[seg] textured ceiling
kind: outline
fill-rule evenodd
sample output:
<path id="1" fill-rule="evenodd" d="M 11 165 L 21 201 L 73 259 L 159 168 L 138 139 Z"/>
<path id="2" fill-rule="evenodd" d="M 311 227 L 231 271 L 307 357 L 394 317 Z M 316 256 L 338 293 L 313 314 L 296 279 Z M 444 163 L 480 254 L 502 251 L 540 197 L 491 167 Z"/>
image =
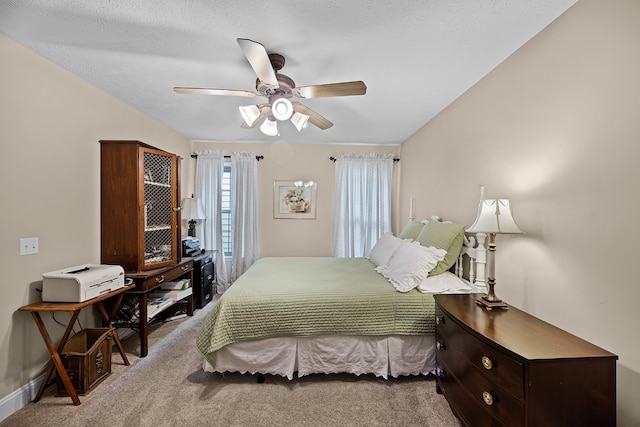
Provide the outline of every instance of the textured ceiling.
<path id="1" fill-rule="evenodd" d="M 294 143 L 353 143 L 398 144 L 406 139 L 578 0 L 333 0 L 315 1 L 289 0 L 236 0 L 232 1 L 180 0 L 0 0 L 0 32 L 17 41 L 192 140 L 203 141 L 280 141 Z M 268 51 L 283 54 L 287 61 L 281 72 L 293 78 L 298 86 L 361 80 L 367 85 L 367 95 L 301 100 L 308 106 L 334 123 L 332 128 L 324 131 L 310 125 L 299 133 L 291 123 L 280 123 L 280 136 L 267 137 L 257 129 L 242 129 L 238 106 L 262 103 L 266 99 L 223 96 L 181 95 L 172 91 L 173 86 L 189 86 L 225 89 L 255 90 L 255 75 L 236 41 L 238 37 L 251 39 L 264 44 Z"/>

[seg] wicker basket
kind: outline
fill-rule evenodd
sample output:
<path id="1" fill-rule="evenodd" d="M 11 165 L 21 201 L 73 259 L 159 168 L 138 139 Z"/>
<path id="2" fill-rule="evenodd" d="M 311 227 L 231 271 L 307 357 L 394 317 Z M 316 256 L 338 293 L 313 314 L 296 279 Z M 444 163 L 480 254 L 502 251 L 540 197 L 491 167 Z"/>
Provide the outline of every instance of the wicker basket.
<path id="1" fill-rule="evenodd" d="M 70 338 L 64 346 L 60 356 L 64 366 L 76 391 L 80 395 L 84 395 L 94 388 L 111 373 L 111 362 L 113 329 L 84 329 Z M 57 396 L 67 396 L 68 393 L 59 375 L 57 375 Z"/>

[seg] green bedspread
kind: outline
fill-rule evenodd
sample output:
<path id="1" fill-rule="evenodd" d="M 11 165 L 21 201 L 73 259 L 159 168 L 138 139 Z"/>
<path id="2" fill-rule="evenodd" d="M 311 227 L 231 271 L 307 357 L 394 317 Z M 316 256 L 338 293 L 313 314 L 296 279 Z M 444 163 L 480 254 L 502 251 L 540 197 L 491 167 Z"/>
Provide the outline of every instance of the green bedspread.
<path id="1" fill-rule="evenodd" d="M 196 341 L 197 348 L 211 364 L 215 364 L 215 352 L 226 345 L 236 342 L 286 336 L 349 335 L 410 335 L 435 334 L 433 294 L 424 294 L 416 290 L 405 293 L 397 292 L 385 277 L 375 271 L 375 264 L 364 258 L 298 257 L 260 258 L 223 294 L 208 316 Z"/>

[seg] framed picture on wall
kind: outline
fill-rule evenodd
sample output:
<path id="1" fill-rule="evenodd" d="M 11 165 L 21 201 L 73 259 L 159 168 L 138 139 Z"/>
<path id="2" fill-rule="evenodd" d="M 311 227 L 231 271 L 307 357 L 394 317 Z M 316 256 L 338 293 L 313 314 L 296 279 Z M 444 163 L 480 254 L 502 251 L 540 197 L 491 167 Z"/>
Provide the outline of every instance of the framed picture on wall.
<path id="1" fill-rule="evenodd" d="M 316 200 L 317 184 L 313 181 L 274 181 L 274 218 L 293 219 L 316 219 Z"/>

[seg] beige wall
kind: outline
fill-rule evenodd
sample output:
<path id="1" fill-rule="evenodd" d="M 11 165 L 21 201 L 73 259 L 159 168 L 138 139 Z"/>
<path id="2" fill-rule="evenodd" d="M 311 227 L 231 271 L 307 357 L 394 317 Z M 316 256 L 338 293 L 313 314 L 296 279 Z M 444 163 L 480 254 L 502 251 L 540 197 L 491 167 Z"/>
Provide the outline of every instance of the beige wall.
<path id="1" fill-rule="evenodd" d="M 258 233 L 259 257 L 270 256 L 331 256 L 333 247 L 334 206 L 335 188 L 335 164 L 328 158 L 346 152 L 356 153 L 367 152 L 398 154 L 399 146 L 384 146 L 313 144 L 294 144 L 278 142 L 266 144 L 210 143 L 196 142 L 194 146 L 196 151 L 211 149 L 218 149 L 229 155 L 233 151 L 252 151 L 266 158 L 258 162 L 258 184 L 259 188 L 258 207 Z M 316 220 L 288 219 L 273 219 L 273 183 L 277 180 L 291 181 L 299 179 L 316 181 L 318 184 Z M 399 161 L 393 169 L 397 175 L 399 168 Z M 391 196 L 396 198 L 397 191 Z"/>
<path id="2" fill-rule="evenodd" d="M 188 158 L 190 151 L 190 142 L 184 138 L 6 37 L 0 34 L 0 94 L 0 181 L 2 185 L 2 217 L 0 239 L 0 257 L 3 275 L 0 284 L 0 399 L 36 378 L 49 359 L 45 346 L 29 313 L 15 311 L 21 306 L 41 299 L 35 288 L 41 286 L 41 273 L 79 264 L 100 262 L 99 185 L 99 139 L 138 139 Z M 39 236 L 40 252 L 34 255 L 19 256 L 19 238 Z M 44 319 L 54 340 L 59 338 L 63 331 L 47 314 Z M 60 313 L 56 317 L 63 322 L 69 319 L 68 315 Z M 92 316 L 84 316 L 83 327 L 93 320 Z M 184 175 L 191 176 L 187 162 Z"/>
<path id="3" fill-rule="evenodd" d="M 640 239 L 637 217 L 640 210 L 640 117 L 640 24 L 640 2 L 636 0 L 581 0 L 571 9 L 400 146 L 403 163 L 400 198 L 415 196 L 418 217 L 438 212 L 444 217 L 470 224 L 475 217 L 480 184 L 486 186 L 487 197 L 511 197 L 516 219 L 526 235 L 497 237 L 497 294 L 513 305 L 618 354 L 618 426 L 640 425 L 640 341 L 638 337 L 640 289 L 637 273 L 637 245 Z"/>
<path id="4" fill-rule="evenodd" d="M 640 289 L 635 271 L 635 244 L 640 238 L 635 215 L 640 209 L 638 160 L 640 127 L 640 50 L 636 49 L 640 34 L 640 3 L 636 0 L 580 0 L 574 7 L 403 144 L 396 170 L 402 191 L 395 194 L 394 222 L 398 231 L 408 214 L 409 198 L 414 196 L 418 218 L 438 214 L 446 219 L 468 223 L 474 220 L 479 186 L 486 185 L 488 196 L 512 198 L 516 218 L 526 235 L 498 237 L 497 292 L 510 303 L 618 354 L 618 426 L 638 425 L 640 417 L 640 347 L 636 325 L 640 323 Z M 183 156 L 183 195 L 193 190 L 193 161 L 189 156 L 193 148 L 185 139 L 0 34 L 0 86 L 3 95 L 0 99 L 0 173 L 4 203 L 0 252 L 3 274 L 0 309 L 0 400 L 37 376 L 49 359 L 31 317 L 15 309 L 39 298 L 34 290 L 44 272 L 69 265 L 99 261 L 99 139 L 139 139 Z M 260 193 L 260 255 L 327 255 L 331 253 L 334 167 L 327 157 L 343 152 L 374 151 L 364 146 L 265 144 L 195 144 L 197 149 L 250 150 L 266 157 L 259 165 Z M 272 180 L 301 179 L 318 180 L 318 220 L 273 220 L 272 215 Z M 40 237 L 40 254 L 18 257 L 20 237 Z M 63 330 L 46 318 L 56 339 Z M 381 152 L 396 152 L 399 147 L 381 147 Z"/>

